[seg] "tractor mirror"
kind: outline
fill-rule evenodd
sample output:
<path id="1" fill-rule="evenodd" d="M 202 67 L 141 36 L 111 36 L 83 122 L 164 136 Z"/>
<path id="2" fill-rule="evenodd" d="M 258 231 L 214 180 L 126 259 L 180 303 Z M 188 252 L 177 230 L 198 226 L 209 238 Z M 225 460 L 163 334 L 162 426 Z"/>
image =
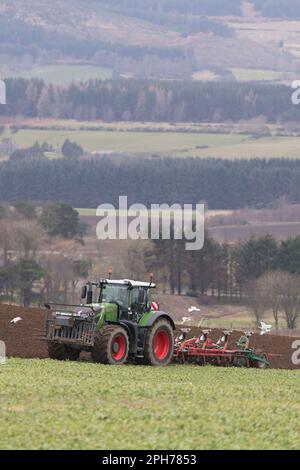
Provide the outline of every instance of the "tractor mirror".
<path id="1" fill-rule="evenodd" d="M 81 299 L 85 299 L 87 295 L 87 287 L 85 284 L 82 288 L 81 293 Z"/>
<path id="2" fill-rule="evenodd" d="M 91 290 L 90 289 L 87 293 L 87 304 L 89 304 L 93 303 L 93 291 Z"/>
<path id="3" fill-rule="evenodd" d="M 138 297 L 138 302 L 139 304 L 143 304 L 145 300 L 145 292 L 142 288 L 139 292 Z"/>

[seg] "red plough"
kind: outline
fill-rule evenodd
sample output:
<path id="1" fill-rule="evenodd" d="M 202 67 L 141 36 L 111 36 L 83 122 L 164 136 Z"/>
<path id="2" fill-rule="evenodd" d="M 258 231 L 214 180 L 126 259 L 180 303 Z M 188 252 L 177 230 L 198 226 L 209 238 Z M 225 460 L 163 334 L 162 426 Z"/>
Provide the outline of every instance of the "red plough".
<path id="1" fill-rule="evenodd" d="M 253 333 L 252 331 L 245 332 L 236 343 L 236 349 L 229 349 L 228 343 L 232 331 L 224 331 L 219 340 L 215 344 L 209 337 L 210 330 L 203 330 L 201 335 L 190 339 L 186 339 L 186 334 L 184 331 L 175 339 L 174 357 L 175 361 L 182 364 L 189 363 L 196 363 L 200 365 L 210 364 L 211 365 L 226 366 L 245 367 L 266 368 L 270 365 L 269 360 L 270 355 L 260 350 L 249 349 L 249 345 L 250 339 Z"/>

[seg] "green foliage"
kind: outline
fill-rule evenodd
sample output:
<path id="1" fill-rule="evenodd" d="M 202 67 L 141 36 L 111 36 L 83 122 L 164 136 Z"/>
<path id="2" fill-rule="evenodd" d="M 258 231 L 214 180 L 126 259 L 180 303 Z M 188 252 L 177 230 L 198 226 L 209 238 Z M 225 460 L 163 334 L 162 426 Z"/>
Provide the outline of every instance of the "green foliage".
<path id="1" fill-rule="evenodd" d="M 142 159 L 138 161 L 131 159 L 116 163 L 110 159 L 83 161 L 78 159 L 42 160 L 0 163 L 0 201 L 62 201 L 75 207 L 87 207 L 94 208 L 103 203 L 111 203 L 117 206 L 119 194 L 127 194 L 130 204 L 138 202 L 148 206 L 153 203 L 195 203 L 205 200 L 210 209 L 233 209 L 247 207 L 262 208 L 284 196 L 291 201 L 300 201 L 300 160 L 275 159 L 271 160 L 230 161 L 218 159 L 185 159 L 157 158 L 150 160 Z M 155 180 L 155 192 L 151 190 Z"/>
<path id="2" fill-rule="evenodd" d="M 255 6 L 258 11 L 260 11 L 261 15 L 266 17 L 275 18 L 284 18 L 295 19 L 300 17 L 300 5 L 298 0 L 252 0 L 252 2 Z"/>
<path id="3" fill-rule="evenodd" d="M 14 273 L 16 277 L 16 284 L 21 293 L 22 302 L 25 307 L 30 305 L 34 297 L 33 288 L 34 282 L 39 280 L 44 276 L 44 272 L 41 266 L 33 259 L 20 259 L 14 267 Z"/>
<path id="4" fill-rule="evenodd" d="M 35 219 L 36 217 L 36 207 L 31 204 L 26 202 L 20 201 L 16 203 L 15 202 L 14 206 L 18 213 L 19 214 L 25 218 L 28 219 Z"/>
<path id="5" fill-rule="evenodd" d="M 10 359 L 1 367 L 0 428 L 0 449 L 151 449 L 155 450 L 164 449 L 299 449 L 298 433 L 300 416 L 299 403 L 299 371 L 239 369 L 187 366 L 171 366 L 164 368 L 133 366 L 116 367 L 85 363 L 62 362 L 47 360 L 32 360 Z"/>
<path id="6" fill-rule="evenodd" d="M 35 143 L 34 145 L 28 148 L 24 149 L 18 149 L 13 152 L 10 156 L 10 160 L 13 161 L 21 161 L 25 159 L 38 159 L 45 158 L 44 149 L 45 148 L 41 147 L 38 143 Z"/>
<path id="7" fill-rule="evenodd" d="M 0 268 L 0 291 L 5 293 L 10 296 L 10 300 L 14 300 L 13 295 L 14 291 L 19 291 L 20 295 L 20 301 L 23 306 L 28 306 L 36 299 L 37 295 L 33 289 L 34 283 L 42 278 L 44 274 L 42 267 L 33 259 L 24 258 L 19 260 L 16 262 L 11 262 Z"/>
<path id="8" fill-rule="evenodd" d="M 14 263 L 10 263 L 8 264 L 0 267 L 0 290 L 2 293 L 5 292 L 10 295 L 14 290 L 18 288 L 18 284 L 16 264 Z"/>
<path id="9" fill-rule="evenodd" d="M 124 80 L 89 80 L 84 87 L 79 83 L 73 83 L 66 87 L 47 85 L 40 80 L 8 79 L 6 83 L 7 89 L 7 95 L 11 97 L 9 103 L 0 109 L 0 115 L 14 116 L 22 114 L 28 117 L 49 117 L 66 119 L 134 121 L 193 122 L 219 122 L 227 120 L 237 121 L 265 116 L 267 121 L 299 119 L 298 108 L 291 103 L 291 90 L 289 86 L 252 83 L 254 84 L 229 82 L 215 83 L 211 82 Z"/>
<path id="10" fill-rule="evenodd" d="M 226 24 L 206 18 L 204 15 L 222 16 L 225 12 L 228 14 L 237 15 L 241 13 L 240 5 L 241 0 L 230 1 L 228 0 L 215 0 L 207 1 L 189 0 L 183 4 L 179 2 L 161 0 L 148 2 L 141 1 L 121 0 L 116 1 L 112 0 L 101 0 L 97 3 L 96 0 L 82 0 L 94 6 L 96 3 L 104 6 L 106 10 L 114 12 L 166 26 L 171 29 L 177 30 L 184 34 L 193 34 L 197 32 L 212 32 L 217 35 L 224 36 L 230 36 L 232 33 L 230 29 Z"/>
<path id="11" fill-rule="evenodd" d="M 72 142 L 68 139 L 67 139 L 62 146 L 62 152 L 65 158 L 66 157 L 78 157 L 82 156 L 84 152 L 83 151 L 82 147 L 75 142 Z"/>
<path id="12" fill-rule="evenodd" d="M 241 11 L 240 7 L 243 0 L 186 0 L 183 2 L 180 0 L 99 0 L 82 0 L 83 3 L 91 5 L 98 3 L 105 5 L 108 9 L 114 9 L 117 11 L 126 11 L 130 12 L 132 10 L 142 12 L 142 11 L 152 13 L 162 14 L 163 13 L 180 13 L 180 14 L 217 16 L 230 15 L 239 15 Z"/>
<path id="13" fill-rule="evenodd" d="M 6 211 L 5 206 L 4 208 L 1 204 L 0 206 L 0 220 L 5 217 L 6 213 Z"/>
<path id="14" fill-rule="evenodd" d="M 252 238 L 238 246 L 236 251 L 237 269 L 237 278 L 242 284 L 246 281 L 256 279 L 266 272 L 271 270 L 278 252 L 277 242 L 270 236 L 268 235 L 262 238 Z"/>
<path id="15" fill-rule="evenodd" d="M 55 202 L 45 205 L 42 209 L 42 213 L 39 219 L 40 223 L 50 236 L 60 236 L 64 238 L 69 239 L 73 238 L 77 233 L 79 222 L 79 216 L 77 211 L 67 204 L 60 202 Z"/>
<path id="16" fill-rule="evenodd" d="M 55 33 L 51 32 L 40 26 L 31 24 L 27 22 L 4 15 L 0 15 L 0 54 L 4 54 L 10 57 L 20 58 L 28 54 L 35 62 L 42 51 L 50 57 L 57 59 L 57 52 L 59 51 L 62 57 L 68 58 L 92 60 L 98 52 L 106 54 L 106 61 L 120 57 L 128 57 L 136 59 L 149 55 L 154 55 L 160 58 L 182 58 L 185 52 L 179 48 L 174 47 L 134 46 L 91 38 L 87 39 L 79 38 L 74 34 L 55 31 Z M 220 30 L 224 30 L 221 25 Z"/>
<path id="17" fill-rule="evenodd" d="M 276 268 L 294 274 L 300 275 L 300 236 L 282 241 L 278 255 L 275 257 L 274 264 Z"/>

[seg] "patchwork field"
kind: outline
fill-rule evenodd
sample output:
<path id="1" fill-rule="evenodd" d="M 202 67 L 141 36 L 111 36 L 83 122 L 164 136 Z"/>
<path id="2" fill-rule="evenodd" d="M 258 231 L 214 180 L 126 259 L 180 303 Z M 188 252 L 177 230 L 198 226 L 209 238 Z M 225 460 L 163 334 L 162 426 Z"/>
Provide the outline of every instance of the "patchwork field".
<path id="1" fill-rule="evenodd" d="M 48 360 L 9 359 L 5 365 L 0 366 L 0 379 L 1 385 L 0 448 L 7 449 L 198 449 L 299 449 L 299 371 L 236 369 L 189 366 L 172 366 L 165 368 L 156 368 L 137 366 L 105 366 L 88 363 L 59 362 Z"/>
<path id="2" fill-rule="evenodd" d="M 47 83 L 60 84 L 68 84 L 72 82 L 85 81 L 92 79 L 109 79 L 112 75 L 111 69 L 103 67 L 94 66 L 86 64 L 82 65 L 72 65 L 57 64 L 53 65 L 35 66 L 31 69 L 27 69 L 16 72 L 12 72 L 8 75 L 11 77 L 19 77 L 27 79 L 34 78 L 38 78 L 43 80 Z"/>
<path id="3" fill-rule="evenodd" d="M 77 142 L 88 152 L 111 153 L 127 153 L 139 155 L 145 154 L 166 156 L 185 157 L 199 157 L 203 158 L 214 157 L 230 159 L 251 158 L 300 158 L 300 137 L 293 136 L 279 137 L 274 136 L 268 137 L 254 138 L 245 134 L 207 132 L 203 133 L 168 131 L 136 131 L 117 130 L 91 129 L 61 128 L 55 129 L 21 129 L 16 133 L 5 132 L 4 137 L 10 137 L 14 143 L 21 147 L 27 147 L 32 145 L 37 141 L 41 143 L 46 142 L 59 149 L 66 139 Z"/>
<path id="4" fill-rule="evenodd" d="M 270 81 L 270 82 L 290 80 L 296 79 L 296 74 L 289 73 L 270 70 L 265 70 L 241 68 L 232 68 L 231 70 L 236 80 L 240 82 L 259 81 Z"/>
<path id="5" fill-rule="evenodd" d="M 155 154 L 181 156 L 206 156 L 209 152 L 214 153 L 214 149 L 233 146 L 242 142 L 248 137 L 242 135 L 212 134 L 194 134 L 175 132 L 137 132 L 80 130 L 42 130 L 22 129 L 12 136 L 14 142 L 21 147 L 31 146 L 37 141 L 41 143 L 44 142 L 60 147 L 67 138 L 80 144 L 87 152 L 123 152 L 135 154 L 143 154 L 148 153 Z"/>

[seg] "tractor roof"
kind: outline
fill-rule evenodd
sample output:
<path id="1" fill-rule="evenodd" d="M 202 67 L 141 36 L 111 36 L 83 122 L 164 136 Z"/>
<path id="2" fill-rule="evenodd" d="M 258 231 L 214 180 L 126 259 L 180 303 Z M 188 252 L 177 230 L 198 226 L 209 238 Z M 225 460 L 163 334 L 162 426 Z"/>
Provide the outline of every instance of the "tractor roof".
<path id="1" fill-rule="evenodd" d="M 110 284 L 123 285 L 127 285 L 133 287 L 142 287 L 155 288 L 156 286 L 154 283 L 150 282 L 144 282 L 131 280 L 125 279 L 121 280 L 103 279 L 101 281 L 100 279 L 100 284 Z"/>

